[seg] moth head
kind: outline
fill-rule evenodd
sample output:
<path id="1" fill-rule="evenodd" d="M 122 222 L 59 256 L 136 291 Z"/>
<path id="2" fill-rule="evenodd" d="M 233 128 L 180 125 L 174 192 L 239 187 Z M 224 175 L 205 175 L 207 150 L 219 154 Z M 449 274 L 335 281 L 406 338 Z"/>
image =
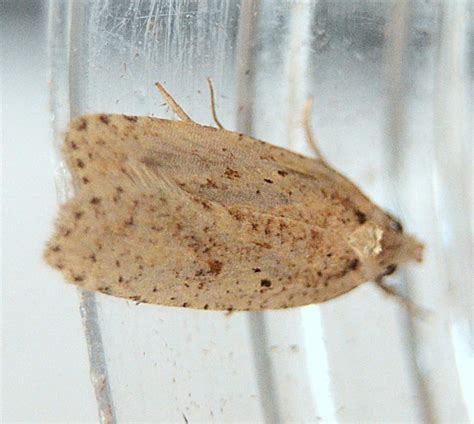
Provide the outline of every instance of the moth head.
<path id="1" fill-rule="evenodd" d="M 412 236 L 404 233 L 403 226 L 398 220 L 391 215 L 386 213 L 383 218 L 383 224 L 386 229 L 383 241 L 383 246 L 387 256 L 394 258 L 393 262 L 397 264 L 412 261 L 422 262 L 423 244 L 421 243 Z"/>
<path id="2" fill-rule="evenodd" d="M 353 231 L 349 237 L 348 242 L 349 246 L 355 251 L 360 260 L 376 272 L 378 277 L 389 275 L 396 271 L 397 265 L 411 261 L 416 261 L 420 262 L 422 259 L 423 245 L 412 236 L 403 233 L 402 225 L 392 217 L 388 215 L 383 215 L 379 221 L 368 221 Z"/>

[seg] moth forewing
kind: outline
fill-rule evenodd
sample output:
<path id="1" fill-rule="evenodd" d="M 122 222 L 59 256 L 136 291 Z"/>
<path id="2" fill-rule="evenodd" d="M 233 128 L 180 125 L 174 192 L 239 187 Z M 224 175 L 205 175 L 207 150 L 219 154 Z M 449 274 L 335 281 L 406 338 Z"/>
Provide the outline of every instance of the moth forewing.
<path id="1" fill-rule="evenodd" d="M 375 280 L 390 273 L 402 262 L 421 259 L 421 246 L 414 238 L 404 235 L 400 225 L 363 195 L 357 187 L 321 160 L 308 158 L 238 133 L 200 125 L 190 121 L 173 121 L 156 118 L 106 114 L 81 116 L 71 123 L 65 139 L 64 155 L 78 189 L 75 197 L 62 206 L 54 233 L 45 250 L 46 262 L 62 271 L 68 281 L 84 288 L 147 303 L 205 309 L 232 310 L 256 310 L 291 307 L 326 301 L 350 290 L 365 282 Z"/>

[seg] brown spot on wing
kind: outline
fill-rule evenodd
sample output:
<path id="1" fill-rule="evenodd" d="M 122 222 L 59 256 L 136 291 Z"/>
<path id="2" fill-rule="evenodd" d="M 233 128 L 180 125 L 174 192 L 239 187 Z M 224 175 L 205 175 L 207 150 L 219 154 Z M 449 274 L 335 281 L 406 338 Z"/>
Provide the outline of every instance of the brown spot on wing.
<path id="1" fill-rule="evenodd" d="M 361 210 L 356 210 L 355 213 L 359 224 L 364 224 L 367 220 L 366 214 L 360 211 Z"/>
<path id="2" fill-rule="evenodd" d="M 81 119 L 78 123 L 76 129 L 79 131 L 83 131 L 87 129 L 87 121 L 85 119 Z"/>
<path id="3" fill-rule="evenodd" d="M 209 260 L 208 263 L 209 268 L 209 272 L 214 275 L 218 275 L 221 271 L 223 266 L 223 263 L 217 260 Z"/>

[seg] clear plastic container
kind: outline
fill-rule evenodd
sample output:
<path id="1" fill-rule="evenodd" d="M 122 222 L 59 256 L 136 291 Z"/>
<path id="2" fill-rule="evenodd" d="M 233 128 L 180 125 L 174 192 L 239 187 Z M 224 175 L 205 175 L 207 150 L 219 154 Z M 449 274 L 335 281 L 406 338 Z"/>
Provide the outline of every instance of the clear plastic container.
<path id="1" fill-rule="evenodd" d="M 68 176 L 58 152 L 64 129 L 72 117 L 91 112 L 113 112 L 174 118 L 153 87 L 160 80 L 196 122 L 211 123 L 206 77 L 212 77 L 217 94 L 218 113 L 223 126 L 307 154 L 301 125 L 303 101 L 310 95 L 314 97 L 313 125 L 323 151 L 332 165 L 356 182 L 374 201 L 401 217 L 406 228 L 426 244 L 425 263 L 404 268 L 392 280 L 413 302 L 431 311 L 426 318 L 415 317 L 369 284 L 325 304 L 280 311 L 226 313 L 181 309 L 135 303 L 98 294 L 80 292 L 80 306 L 89 349 L 92 381 L 102 422 L 170 421 L 185 422 L 383 422 L 465 422 L 474 419 L 472 397 L 473 307 L 472 278 L 472 68 L 473 3 L 429 1 L 234 1 L 72 1 L 50 0 L 51 93 L 54 119 L 58 183 L 61 203 L 71 195 Z"/>

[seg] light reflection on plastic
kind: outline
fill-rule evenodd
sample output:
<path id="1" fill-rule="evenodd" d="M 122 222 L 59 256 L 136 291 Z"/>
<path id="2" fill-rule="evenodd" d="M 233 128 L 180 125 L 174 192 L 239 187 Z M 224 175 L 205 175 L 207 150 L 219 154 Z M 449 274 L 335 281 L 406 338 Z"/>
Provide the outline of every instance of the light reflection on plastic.
<path id="1" fill-rule="evenodd" d="M 469 323 L 464 320 L 458 320 L 452 324 L 452 339 L 454 354 L 458 372 L 458 376 L 464 398 L 464 401 L 467 413 L 470 418 L 469 422 L 474 422 L 474 404 L 472 397 L 474 394 L 474 354 L 472 349 L 469 344 Z"/>
<path id="2" fill-rule="evenodd" d="M 313 398 L 316 405 L 317 412 L 322 422 L 337 422 L 336 412 L 335 407 L 331 382 L 331 376 L 326 346 L 324 340 L 324 333 L 321 314 L 320 307 L 311 305 L 301 309 L 301 321 L 303 329 L 303 337 L 305 344 L 306 360 L 309 380 Z"/>

